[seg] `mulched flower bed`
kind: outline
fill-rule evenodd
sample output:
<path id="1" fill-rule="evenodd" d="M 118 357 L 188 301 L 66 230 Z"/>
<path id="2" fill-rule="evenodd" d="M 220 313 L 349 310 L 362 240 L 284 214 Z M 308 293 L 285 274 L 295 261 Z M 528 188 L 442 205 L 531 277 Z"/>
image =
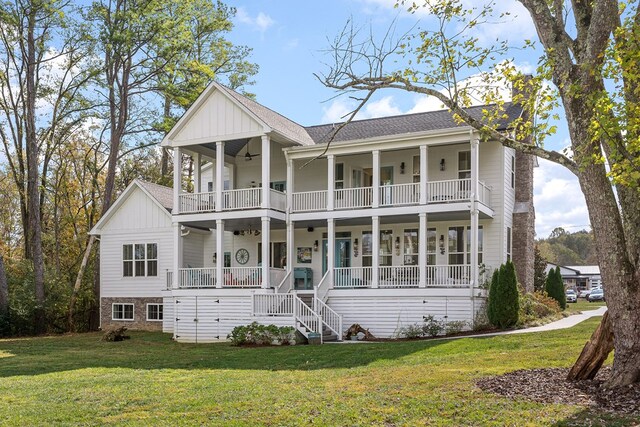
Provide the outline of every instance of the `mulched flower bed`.
<path id="1" fill-rule="evenodd" d="M 593 409 L 626 415 L 640 416 L 640 384 L 609 390 L 602 387 L 603 382 L 610 374 L 610 367 L 603 367 L 594 380 L 590 380 L 574 382 L 565 380 L 569 370 L 565 368 L 559 368 L 520 370 L 494 377 L 484 378 L 477 382 L 477 386 L 483 390 L 511 398 L 525 398 L 542 403 L 573 404 L 589 407 Z"/>

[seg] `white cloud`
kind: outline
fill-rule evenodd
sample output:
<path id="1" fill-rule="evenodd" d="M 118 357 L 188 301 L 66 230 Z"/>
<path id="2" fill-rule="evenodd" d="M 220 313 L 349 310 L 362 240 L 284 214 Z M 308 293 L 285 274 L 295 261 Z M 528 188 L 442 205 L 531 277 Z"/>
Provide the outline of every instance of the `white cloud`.
<path id="1" fill-rule="evenodd" d="M 576 177 L 565 168 L 549 161 L 539 159 L 539 167 L 534 170 L 534 203 L 536 211 L 536 233 L 538 238 L 546 238 L 555 227 L 562 227 L 572 232 L 590 228 L 588 214 L 584 198 Z"/>
<path id="2" fill-rule="evenodd" d="M 254 30 L 264 33 L 268 29 L 275 24 L 275 20 L 274 20 L 268 15 L 262 12 L 258 13 L 255 18 L 250 16 L 248 12 L 242 7 L 238 7 L 236 13 L 236 19 L 241 23 L 254 27 Z"/>
<path id="3" fill-rule="evenodd" d="M 397 115 L 403 114 L 402 110 L 395 104 L 392 96 L 387 96 L 377 100 L 368 102 L 356 116 L 356 120 Z M 341 122 L 348 118 L 348 116 L 357 106 L 356 102 L 342 98 L 337 98 L 328 107 L 323 109 L 322 123 L 332 123 Z"/>

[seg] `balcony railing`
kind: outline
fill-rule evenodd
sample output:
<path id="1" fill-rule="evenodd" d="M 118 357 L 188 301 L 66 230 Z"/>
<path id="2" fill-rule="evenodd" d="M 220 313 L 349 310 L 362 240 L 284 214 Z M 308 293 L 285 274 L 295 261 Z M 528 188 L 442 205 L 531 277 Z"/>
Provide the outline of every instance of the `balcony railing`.
<path id="1" fill-rule="evenodd" d="M 246 189 L 240 189 L 226 190 L 222 192 L 222 211 L 230 211 L 262 208 L 262 188 L 248 188 Z M 180 213 L 201 213 L 216 211 L 216 192 L 207 192 L 205 193 L 182 193 L 179 195 Z M 286 194 L 270 188 L 270 208 L 284 212 L 286 209 Z"/>
<path id="2" fill-rule="evenodd" d="M 469 265 L 428 265 L 426 269 L 426 287 L 469 287 L 471 279 L 471 270 Z M 378 288 L 418 288 L 420 283 L 420 266 L 379 266 L 378 271 Z M 373 287 L 373 267 L 342 267 L 334 269 L 334 288 L 345 288 L 352 289 Z"/>
<path id="3" fill-rule="evenodd" d="M 427 203 L 432 204 L 468 201 L 471 195 L 471 179 L 456 179 L 455 180 L 431 181 L 427 183 Z M 407 183 L 403 184 L 385 185 L 379 187 L 379 206 L 384 207 L 419 205 L 421 196 L 420 183 Z M 336 189 L 333 195 L 334 199 L 334 208 L 338 210 L 370 208 L 373 204 L 373 187 L 359 187 L 355 188 Z M 303 212 L 322 211 L 327 208 L 327 190 L 299 192 L 293 193 L 292 212 Z M 479 182 L 478 199 L 482 203 L 490 207 L 491 189 L 483 182 Z"/>

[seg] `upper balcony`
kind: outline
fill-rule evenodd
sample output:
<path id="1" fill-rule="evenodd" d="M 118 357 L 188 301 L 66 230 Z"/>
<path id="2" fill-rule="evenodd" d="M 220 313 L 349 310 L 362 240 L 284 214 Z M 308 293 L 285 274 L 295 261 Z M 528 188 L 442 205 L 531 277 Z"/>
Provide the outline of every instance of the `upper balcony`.
<path id="1" fill-rule="evenodd" d="M 433 181 L 427 183 L 427 191 L 426 204 L 440 204 L 469 201 L 471 194 L 471 179 L 455 179 L 453 180 Z M 420 183 L 408 183 L 404 184 L 383 185 L 378 188 L 379 194 L 379 207 L 394 207 L 416 205 L 421 204 L 421 194 Z M 373 207 L 373 187 L 360 187 L 354 188 L 337 189 L 332 193 L 334 210 L 360 209 Z M 327 210 L 327 190 L 296 192 L 292 193 L 292 204 L 291 211 L 295 213 L 320 211 Z M 478 200 L 490 208 L 491 190 L 484 182 L 480 181 Z"/>
<path id="2" fill-rule="evenodd" d="M 245 189 L 240 189 L 226 190 L 222 192 L 221 206 L 219 211 L 234 211 L 266 208 L 282 212 L 286 212 L 286 194 L 280 191 L 270 189 L 270 196 L 268 206 L 263 205 L 263 192 L 261 188 L 249 188 Z M 181 193 L 179 196 L 179 213 L 183 214 L 204 213 L 217 211 L 216 206 L 216 192 L 201 192 L 199 193 Z"/>

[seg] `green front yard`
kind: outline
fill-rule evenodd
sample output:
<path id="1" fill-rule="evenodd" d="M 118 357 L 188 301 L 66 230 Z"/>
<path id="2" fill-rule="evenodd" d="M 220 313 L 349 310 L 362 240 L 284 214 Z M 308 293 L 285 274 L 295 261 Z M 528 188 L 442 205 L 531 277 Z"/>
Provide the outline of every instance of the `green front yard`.
<path id="1" fill-rule="evenodd" d="M 492 425 L 583 425 L 585 417 L 594 416 L 582 407 L 507 399 L 483 392 L 473 384 L 478 378 L 524 368 L 570 366 L 600 319 L 596 318 L 571 329 L 545 333 L 454 340 L 259 348 L 235 348 L 226 344 L 190 345 L 172 342 L 169 335 L 157 333 L 132 333 L 132 339 L 121 343 L 103 343 L 98 334 L 0 341 L 0 425 L 56 425 L 79 424 L 272 426 L 313 425 L 339 426 Z M 604 416 L 603 425 L 630 425 L 634 420 Z"/>

